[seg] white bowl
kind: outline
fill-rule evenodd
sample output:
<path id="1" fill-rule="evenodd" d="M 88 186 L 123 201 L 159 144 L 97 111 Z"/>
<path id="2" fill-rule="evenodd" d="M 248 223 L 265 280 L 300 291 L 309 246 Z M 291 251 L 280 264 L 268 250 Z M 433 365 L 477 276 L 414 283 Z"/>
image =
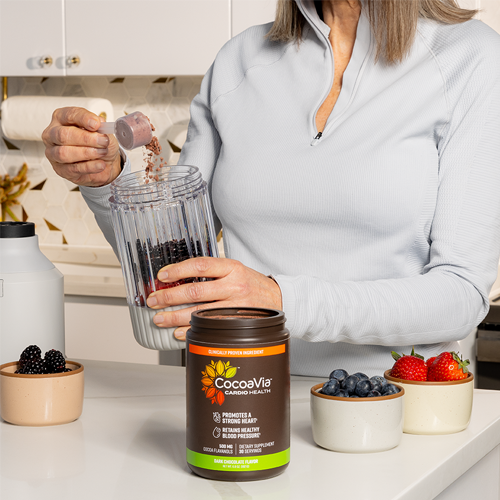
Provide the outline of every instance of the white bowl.
<path id="1" fill-rule="evenodd" d="M 396 378 L 390 375 L 391 370 L 387 370 L 383 375 L 388 381 L 404 387 L 406 393 L 405 400 L 405 411 L 403 432 L 413 434 L 428 434 L 432 435 L 456 433 L 465 429 L 469 424 L 472 410 L 474 377 L 470 372 L 466 379 L 455 381 L 439 382 L 413 381 Z"/>
<path id="2" fill-rule="evenodd" d="M 371 398 L 346 398 L 330 396 L 318 392 L 324 384 L 317 384 L 311 388 L 311 416 L 313 439 L 319 446 L 334 451 L 352 453 L 367 453 L 385 451 L 395 447 L 401 442 L 403 425 L 403 403 L 405 391 L 398 385 L 401 390 L 398 394 Z"/>

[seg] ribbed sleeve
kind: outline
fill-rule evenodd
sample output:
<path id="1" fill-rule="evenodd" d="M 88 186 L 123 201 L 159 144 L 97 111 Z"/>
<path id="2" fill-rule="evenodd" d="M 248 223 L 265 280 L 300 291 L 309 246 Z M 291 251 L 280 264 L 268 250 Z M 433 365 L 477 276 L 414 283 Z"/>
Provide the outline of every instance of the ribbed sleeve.
<path id="1" fill-rule="evenodd" d="M 112 247 L 115 254 L 119 256 L 113 228 L 112 224 L 109 200 L 111 196 L 111 190 L 110 185 L 99 187 L 90 187 L 80 186 L 80 191 L 84 199 L 94 215 L 96 221 L 108 242 Z M 119 176 L 120 177 L 131 172 L 131 166 L 130 161 L 127 156 L 125 164 Z M 122 153 L 126 158 L 126 155 L 123 151 Z"/>

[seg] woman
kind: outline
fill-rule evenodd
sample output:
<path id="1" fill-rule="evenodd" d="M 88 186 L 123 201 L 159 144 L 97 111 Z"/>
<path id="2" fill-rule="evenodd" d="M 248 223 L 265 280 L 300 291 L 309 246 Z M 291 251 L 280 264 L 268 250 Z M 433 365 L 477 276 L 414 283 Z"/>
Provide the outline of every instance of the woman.
<path id="1" fill-rule="evenodd" d="M 253 27 L 226 44 L 205 77 L 199 95 L 193 100 L 188 135 L 179 163 L 197 165 L 210 186 L 217 226 L 223 226 L 227 259 L 195 259 L 166 268 L 158 278 L 169 281 L 191 276 L 214 276 L 214 281 L 181 286 L 153 293 L 148 300 L 149 307 L 212 301 L 210 307 L 230 305 L 283 308 L 292 338 L 292 372 L 305 375 L 326 375 L 334 368 L 378 374 L 391 365 L 390 350 L 410 352 L 412 344 L 425 357 L 450 349 L 469 334 L 488 312 L 488 294 L 496 276 L 500 247 L 500 37 L 483 23 L 470 19 L 475 12 L 460 10 L 452 0 L 333 0 L 320 2 L 279 0 L 275 24 Z M 114 244 L 108 209 L 109 183 L 120 174 L 121 167 L 115 138 L 97 134 L 97 116 L 75 108 L 58 110 L 44 135 L 48 157 L 59 174 L 82 186 L 81 190 L 109 241 Z M 156 315 L 159 326 L 178 326 L 176 337 L 184 338 L 192 308 Z M 126 161 L 122 172 L 130 171 Z"/>

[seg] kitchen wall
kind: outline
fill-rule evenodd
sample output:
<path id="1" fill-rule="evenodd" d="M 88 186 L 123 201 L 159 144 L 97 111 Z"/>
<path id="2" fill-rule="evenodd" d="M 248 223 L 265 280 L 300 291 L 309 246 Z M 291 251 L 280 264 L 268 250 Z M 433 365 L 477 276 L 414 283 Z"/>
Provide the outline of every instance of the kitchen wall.
<path id="1" fill-rule="evenodd" d="M 500 0 L 458 0 L 458 2 L 462 7 L 466 8 L 479 9 L 479 13 L 477 18 L 484 22 L 500 33 Z"/>
<path id="2" fill-rule="evenodd" d="M 54 77 L 8 78 L 8 95 L 88 96 L 107 98 L 112 104 L 116 118 L 130 112 L 139 110 L 147 115 L 155 126 L 164 157 L 171 165 L 176 163 L 185 138 L 189 116 L 189 106 L 192 99 L 199 91 L 202 77 L 154 76 L 144 77 L 109 78 L 103 77 Z M 9 140 L 2 136 L 0 140 L 0 175 L 15 175 L 25 161 L 28 166 L 29 190 L 19 197 L 20 204 L 10 207 L 19 220 L 29 220 L 36 223 L 36 231 L 42 244 L 72 246 L 109 247 L 94 219 L 93 215 L 87 207 L 76 185 L 57 176 L 44 155 L 44 146 L 42 142 Z M 137 170 L 143 168 L 143 147 L 130 153 L 133 169 Z"/>

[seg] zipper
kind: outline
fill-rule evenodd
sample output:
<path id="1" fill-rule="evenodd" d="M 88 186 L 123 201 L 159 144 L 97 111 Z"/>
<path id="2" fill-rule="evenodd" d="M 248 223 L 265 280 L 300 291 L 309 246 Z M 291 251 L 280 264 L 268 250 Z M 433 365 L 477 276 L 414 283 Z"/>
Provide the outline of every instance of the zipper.
<path id="1" fill-rule="evenodd" d="M 322 136 L 323 135 L 322 132 L 318 132 L 317 134 L 312 140 L 310 145 L 313 146 L 314 146 L 318 143 Z"/>
<path id="2" fill-rule="evenodd" d="M 331 75 L 330 84 L 328 87 L 326 92 L 320 102 L 313 116 L 313 130 L 317 131 L 317 134 L 318 135 L 314 136 L 310 144 L 312 147 L 318 144 L 321 138 L 327 129 L 328 119 L 322 132 L 318 132 L 316 126 L 316 117 L 319 110 L 321 106 L 327 98 L 332 88 L 334 80 L 335 72 L 333 49 L 328 38 L 322 31 L 318 30 L 326 41 L 327 46 L 330 53 L 331 63 Z M 308 22 L 312 23 L 312 19 Z"/>
<path id="3" fill-rule="evenodd" d="M 308 20 L 308 28 L 320 33 L 322 37 L 325 41 L 329 51 L 332 65 L 331 70 L 331 77 L 330 84 L 327 90 L 314 113 L 313 118 L 313 130 L 317 133 L 312 139 L 310 145 L 313 146 L 317 145 L 326 130 L 326 124 L 325 129 L 321 132 L 317 131 L 316 124 L 316 116 L 321 106 L 324 102 L 328 96 L 331 89 L 333 85 L 334 79 L 334 64 L 333 49 L 330 42 L 328 37 L 318 28 L 315 25 L 313 21 L 310 17 L 306 8 L 302 13 Z"/>

